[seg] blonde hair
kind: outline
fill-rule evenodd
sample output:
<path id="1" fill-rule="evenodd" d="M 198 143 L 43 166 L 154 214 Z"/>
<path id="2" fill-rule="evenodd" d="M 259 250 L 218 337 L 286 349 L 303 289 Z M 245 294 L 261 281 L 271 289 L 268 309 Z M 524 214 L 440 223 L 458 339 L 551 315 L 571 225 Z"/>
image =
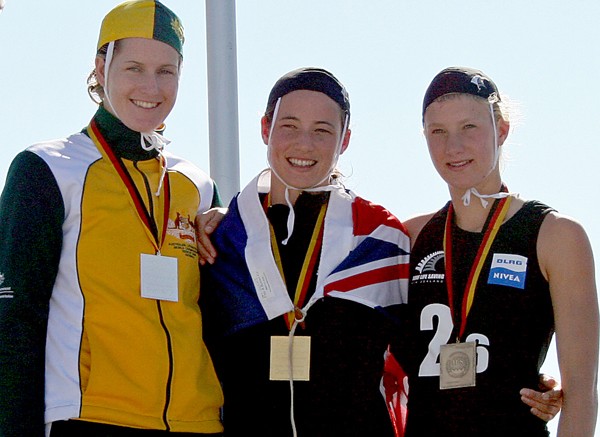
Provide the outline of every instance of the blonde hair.
<path id="1" fill-rule="evenodd" d="M 519 124 L 522 118 L 519 104 L 504 94 L 502 96 L 498 96 L 498 99 L 493 104 L 493 110 L 497 121 L 503 120 L 510 125 L 511 132 L 515 126 Z M 482 97 L 466 93 L 447 93 L 435 99 L 434 102 L 441 102 L 453 99 L 459 96 L 466 96 L 476 101 L 489 105 L 489 101 Z"/>
<path id="2" fill-rule="evenodd" d="M 101 104 L 103 101 L 105 96 L 104 89 L 98 82 L 96 69 L 94 68 L 90 73 L 86 79 L 87 91 L 90 98 L 97 104 Z M 107 54 L 108 44 L 105 44 L 98 50 L 96 56 L 100 57 L 105 59 Z M 115 51 L 118 49 L 119 41 L 115 41 L 114 49 Z"/>

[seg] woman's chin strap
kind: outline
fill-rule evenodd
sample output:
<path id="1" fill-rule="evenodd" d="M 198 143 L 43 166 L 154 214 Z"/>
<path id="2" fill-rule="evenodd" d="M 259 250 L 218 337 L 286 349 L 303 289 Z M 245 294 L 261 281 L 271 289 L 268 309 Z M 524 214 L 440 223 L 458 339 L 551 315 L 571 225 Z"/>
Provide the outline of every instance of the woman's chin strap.
<path id="1" fill-rule="evenodd" d="M 167 159 L 162 152 L 165 146 L 171 142 L 158 132 L 153 132 L 143 133 L 142 131 L 140 143 L 143 149 L 147 151 L 156 150 L 158 153 L 159 162 L 162 168 L 158 186 L 155 196 L 159 197 L 167 170 Z"/>
<path id="2" fill-rule="evenodd" d="M 171 142 L 158 132 L 153 131 L 151 132 L 140 132 L 140 142 L 142 149 L 147 151 L 156 150 L 158 153 L 159 164 L 162 168 L 158 186 L 155 196 L 159 196 L 167 170 L 167 160 L 162 152 L 165 146 Z M 115 42 L 111 41 L 108 45 L 104 68 L 104 78 L 105 76 L 104 93 L 105 97 L 116 117 L 120 120 L 120 118 L 110 99 L 110 91 L 108 85 L 108 76 L 114 53 L 115 46 Z"/>
<path id="3" fill-rule="evenodd" d="M 497 199 L 507 197 L 511 195 L 504 184 L 502 184 L 501 192 L 487 195 L 480 194 L 476 188 L 468 188 L 462 198 L 463 204 L 468 207 L 471 202 L 471 196 L 472 194 L 479 198 L 484 209 L 488 206 L 489 202 L 485 199 L 492 198 Z M 499 149 L 497 127 L 496 118 L 494 112 L 494 103 L 498 102 L 499 99 L 496 93 L 492 93 L 488 98 L 489 109 L 492 122 L 494 139 L 494 167 L 498 165 L 499 157 Z"/>
<path id="4" fill-rule="evenodd" d="M 491 198 L 497 199 L 507 197 L 512 194 L 507 192 L 502 192 L 486 195 L 480 194 L 476 188 L 468 188 L 462 198 L 463 203 L 465 206 L 469 206 L 471 202 L 471 194 L 479 198 L 483 208 L 486 209 L 489 203 L 486 199 Z"/>
<path id="5" fill-rule="evenodd" d="M 272 146 L 271 142 L 273 132 L 276 122 L 281 100 L 281 96 L 277 101 L 274 108 L 269 134 L 267 157 L 271 173 L 275 175 L 280 182 L 285 186 L 285 198 L 289 211 L 287 222 L 287 237 L 282 241 L 282 245 L 286 245 L 293 232 L 295 217 L 294 209 L 289 194 L 290 189 L 303 192 L 317 192 L 338 190 L 344 188 L 337 178 L 331 176 L 337 164 L 348 127 L 349 118 L 346 113 L 342 129 L 341 137 L 336 147 L 335 153 L 333 157 L 331 166 L 323 179 L 313 186 L 308 188 L 297 188 L 287 183 L 278 173 L 273 165 L 271 160 Z M 318 186 L 322 183 L 329 178 L 329 184 L 322 186 Z"/>

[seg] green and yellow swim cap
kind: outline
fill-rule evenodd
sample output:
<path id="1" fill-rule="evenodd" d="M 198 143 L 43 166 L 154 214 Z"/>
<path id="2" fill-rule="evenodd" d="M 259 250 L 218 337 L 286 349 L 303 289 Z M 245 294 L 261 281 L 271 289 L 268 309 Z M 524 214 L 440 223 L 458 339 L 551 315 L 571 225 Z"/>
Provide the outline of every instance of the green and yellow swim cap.
<path id="1" fill-rule="evenodd" d="M 172 46 L 182 56 L 184 39 L 183 26 L 176 14 L 157 0 L 130 0 L 119 4 L 106 15 L 102 22 L 97 48 L 99 49 L 109 42 L 127 38 L 144 38 L 157 40 Z"/>

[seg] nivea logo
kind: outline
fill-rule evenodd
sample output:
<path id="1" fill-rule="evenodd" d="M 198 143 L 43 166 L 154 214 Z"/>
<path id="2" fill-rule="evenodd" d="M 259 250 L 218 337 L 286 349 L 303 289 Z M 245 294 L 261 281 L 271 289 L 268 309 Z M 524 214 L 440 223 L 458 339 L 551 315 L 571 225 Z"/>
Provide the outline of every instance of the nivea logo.
<path id="1" fill-rule="evenodd" d="M 525 284 L 527 265 L 527 258 L 520 255 L 494 253 L 492 263 L 488 280 L 488 284 L 494 284 L 507 286 L 521 289 L 525 289 Z"/>

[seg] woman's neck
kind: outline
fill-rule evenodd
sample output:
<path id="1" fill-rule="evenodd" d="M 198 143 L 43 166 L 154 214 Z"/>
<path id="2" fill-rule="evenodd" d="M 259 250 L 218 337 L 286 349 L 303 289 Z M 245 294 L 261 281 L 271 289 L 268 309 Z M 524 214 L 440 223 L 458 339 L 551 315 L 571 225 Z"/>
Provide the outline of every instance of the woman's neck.
<path id="1" fill-rule="evenodd" d="M 127 127 L 116 117 L 101 105 L 94 116 L 97 125 L 104 138 L 117 156 L 128 160 L 137 161 L 141 161 L 155 158 L 157 154 L 156 150 L 148 151 L 144 150 L 140 144 L 140 133 L 132 130 Z"/>
<path id="2" fill-rule="evenodd" d="M 482 204 L 477 199 L 468 206 L 463 205 L 462 198 L 456 199 L 452 199 L 454 214 L 454 219 L 457 226 L 461 229 L 471 232 L 482 232 L 490 210 L 490 207 L 494 199 L 491 199 L 487 208 L 483 208 Z"/>
<path id="3" fill-rule="evenodd" d="M 272 174 L 271 178 L 270 201 L 271 205 L 278 204 L 282 204 L 286 205 L 287 203 L 285 196 L 286 187 L 276 176 Z M 301 191 L 293 189 L 288 189 L 289 193 L 288 194 L 291 204 L 294 205 L 298 197 L 301 193 Z"/>

